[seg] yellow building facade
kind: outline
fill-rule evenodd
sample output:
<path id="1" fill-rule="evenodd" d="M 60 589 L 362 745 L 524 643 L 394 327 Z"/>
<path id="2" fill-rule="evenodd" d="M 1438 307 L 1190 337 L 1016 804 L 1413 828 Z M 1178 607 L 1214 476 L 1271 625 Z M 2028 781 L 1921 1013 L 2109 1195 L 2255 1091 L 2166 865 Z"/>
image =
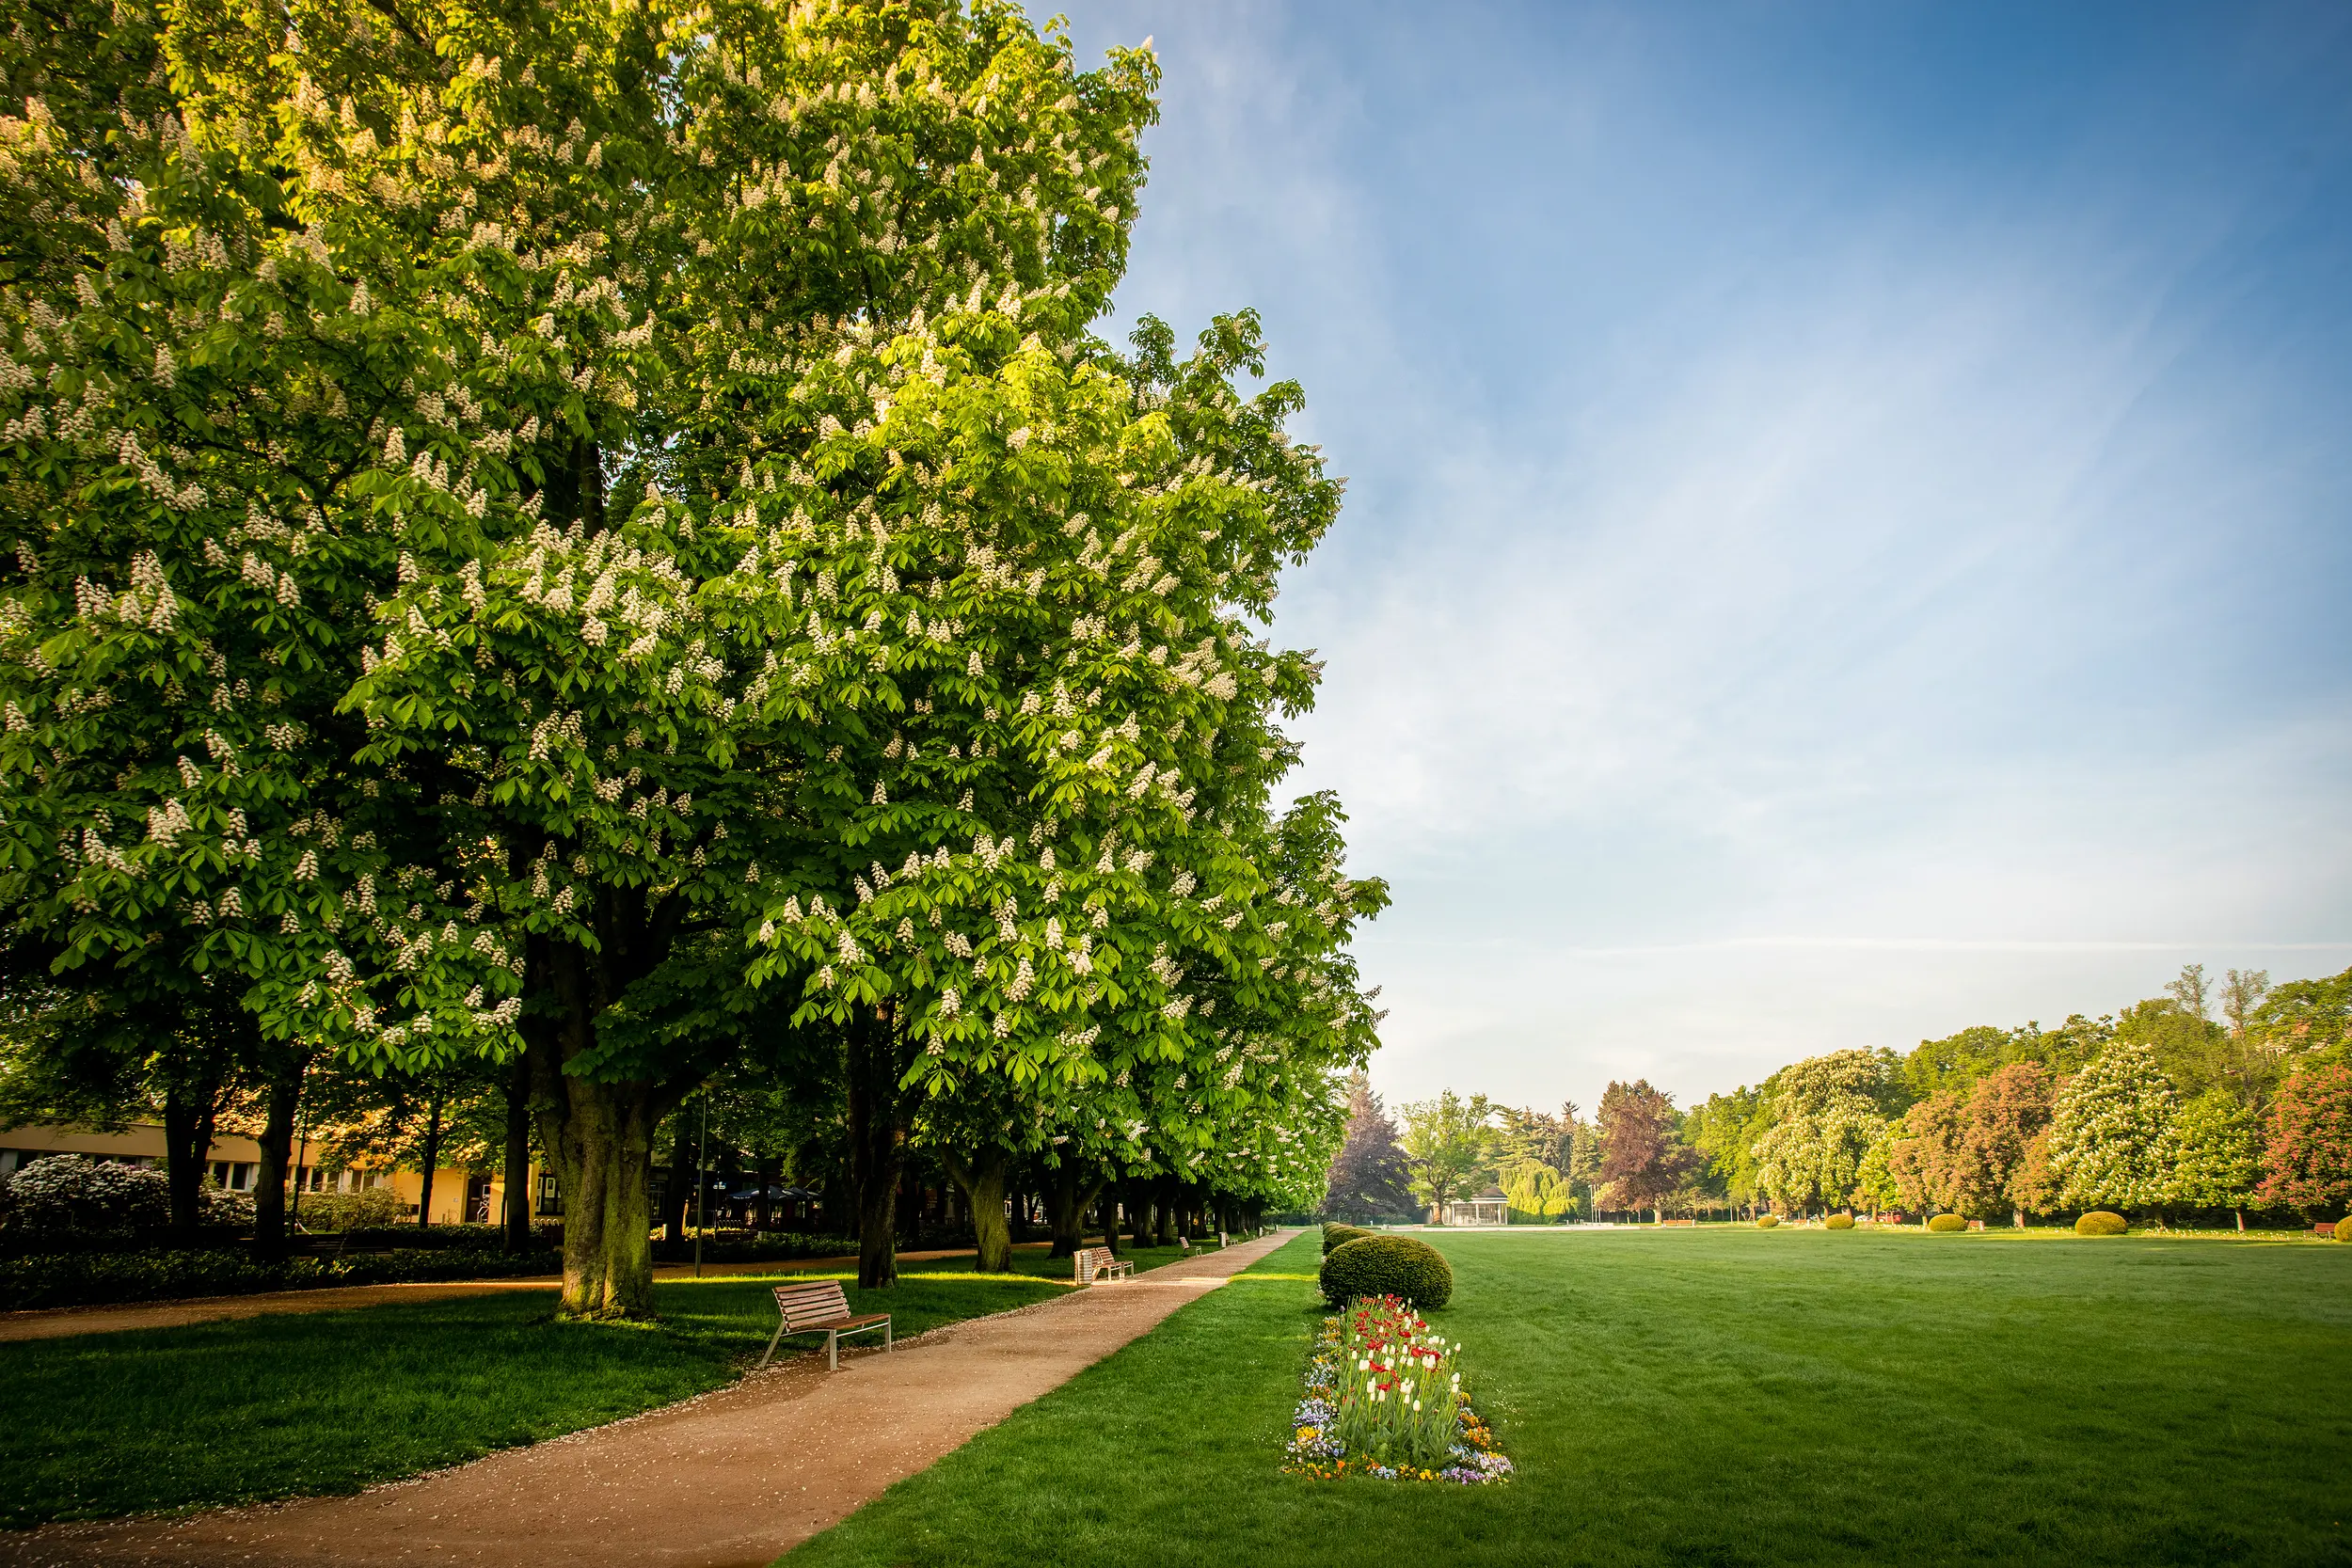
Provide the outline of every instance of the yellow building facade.
<path id="1" fill-rule="evenodd" d="M 161 1125 L 134 1122 L 114 1132 L 56 1126 L 24 1126 L 0 1131 L 0 1180 L 37 1158 L 71 1152 L 97 1159 L 164 1166 L 167 1148 Z M 331 1170 L 320 1161 L 323 1146 L 316 1136 L 297 1136 L 288 1164 L 297 1172 L 289 1184 L 303 1193 L 347 1192 L 389 1187 L 412 1222 L 416 1220 L 424 1182 L 421 1172 L 361 1164 Z M 476 1175 L 462 1168 L 443 1167 L 436 1170 L 428 1224 L 491 1223 L 505 1213 L 505 1184 L 501 1175 Z M 254 1137 L 222 1132 L 213 1139 L 207 1157 L 209 1174 L 217 1184 L 231 1191 L 251 1193 L 258 1181 L 262 1150 Z M 553 1184 L 534 1164 L 530 1179 L 534 1220 L 561 1217 Z M 298 1195 L 289 1194 L 299 1219 Z"/>

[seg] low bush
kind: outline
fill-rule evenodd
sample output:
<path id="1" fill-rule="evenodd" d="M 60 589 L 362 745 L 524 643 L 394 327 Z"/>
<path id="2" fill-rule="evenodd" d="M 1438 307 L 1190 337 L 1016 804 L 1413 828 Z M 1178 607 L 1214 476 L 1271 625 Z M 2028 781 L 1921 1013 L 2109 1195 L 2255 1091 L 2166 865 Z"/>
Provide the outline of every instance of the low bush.
<path id="1" fill-rule="evenodd" d="M 355 1248 L 378 1248 L 421 1249 L 495 1253 L 503 1251 L 505 1232 L 501 1225 L 474 1224 L 421 1226 L 411 1222 L 403 1224 L 354 1226 L 349 1231 L 349 1244 Z M 532 1227 L 533 1247 L 561 1248 L 563 1232 L 561 1223 Z M 301 1218 L 306 1228 L 332 1228 L 310 1225 L 310 1199 L 306 1196 Z"/>
<path id="2" fill-rule="evenodd" d="M 1937 1233 L 1949 1233 L 1966 1231 L 1967 1223 L 1964 1217 L 1956 1213 L 1940 1213 L 1931 1218 L 1926 1225 L 1927 1230 Z"/>
<path id="3" fill-rule="evenodd" d="M 1375 1233 L 1364 1227 L 1343 1224 L 1326 1224 L 1323 1228 L 1323 1251 L 1327 1257 L 1340 1246 L 1351 1242 L 1371 1236 Z"/>
<path id="4" fill-rule="evenodd" d="M 1768 1213 L 1757 1217 L 1755 1223 L 1757 1228 L 1766 1229 L 1776 1227 L 1780 1222 L 1777 1215 Z"/>
<path id="5" fill-rule="evenodd" d="M 1837 1230 L 1853 1229 L 1856 1223 L 1854 1216 L 1850 1213 L 1833 1213 L 1824 1220 L 1824 1228 Z"/>
<path id="6" fill-rule="evenodd" d="M 2121 1214 L 2105 1211 L 2095 1211 L 2082 1214 L 2075 1222 L 2074 1227 L 2077 1235 L 2091 1236 L 2109 1236 L 2125 1234 L 2128 1227 L 2125 1218 Z"/>
<path id="7" fill-rule="evenodd" d="M 857 1255 L 860 1247 L 856 1238 L 796 1232 L 744 1232 L 704 1237 L 702 1256 L 707 1262 L 743 1263 Z M 662 1256 L 676 1260 L 693 1256 L 693 1242 L 691 1233 L 676 1244 L 661 1243 Z"/>
<path id="8" fill-rule="evenodd" d="M 2339 1243 L 2352 1243 L 2352 1213 L 2348 1213 L 2337 1222 L 2332 1238 Z"/>
<path id="9" fill-rule="evenodd" d="M 1442 1307 L 1450 1300 L 1454 1281 L 1449 1264 L 1436 1249 L 1412 1237 L 1369 1234 L 1343 1243 L 1325 1258 L 1318 1278 L 1327 1300 L 1336 1307 L 1359 1298 L 1393 1295 L 1425 1311 Z"/>
<path id="10" fill-rule="evenodd" d="M 56 1254 L 0 1260 L 0 1310 L 126 1303 L 339 1286 L 524 1276 L 560 1272 L 560 1258 L 548 1252 L 512 1257 L 458 1252 L 364 1255 L 333 1259 L 295 1258 L 276 1263 L 261 1262 L 245 1251 L 222 1250 Z"/>
<path id="11" fill-rule="evenodd" d="M 199 1190 L 199 1224 L 204 1227 L 237 1231 L 249 1231 L 256 1223 L 256 1202 L 251 1193 L 230 1191 L 208 1180 Z"/>
<path id="12" fill-rule="evenodd" d="M 169 1221 L 169 1184 L 164 1170 L 64 1153 L 40 1159 L 17 1170 L 5 1184 L 5 1212 L 8 1228 L 29 1234 L 128 1232 L 160 1227 Z"/>
<path id="13" fill-rule="evenodd" d="M 352 1192 L 305 1193 L 300 1199 L 299 1214 L 302 1224 L 310 1229 L 326 1231 L 382 1229 L 395 1227 L 408 1207 L 391 1187 L 373 1187 Z"/>

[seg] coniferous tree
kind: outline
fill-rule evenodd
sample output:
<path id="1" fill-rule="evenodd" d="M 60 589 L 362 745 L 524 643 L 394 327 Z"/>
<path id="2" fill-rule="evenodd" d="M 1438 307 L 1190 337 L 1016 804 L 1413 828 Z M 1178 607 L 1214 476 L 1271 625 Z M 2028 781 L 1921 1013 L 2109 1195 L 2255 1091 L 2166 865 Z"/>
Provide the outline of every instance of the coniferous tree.
<path id="1" fill-rule="evenodd" d="M 1411 1218 L 1414 1212 L 1406 1157 L 1397 1142 L 1395 1125 L 1386 1113 L 1366 1074 L 1359 1070 L 1348 1079 L 1348 1117 L 1344 1140 L 1329 1169 L 1324 1212 L 1351 1224 Z"/>

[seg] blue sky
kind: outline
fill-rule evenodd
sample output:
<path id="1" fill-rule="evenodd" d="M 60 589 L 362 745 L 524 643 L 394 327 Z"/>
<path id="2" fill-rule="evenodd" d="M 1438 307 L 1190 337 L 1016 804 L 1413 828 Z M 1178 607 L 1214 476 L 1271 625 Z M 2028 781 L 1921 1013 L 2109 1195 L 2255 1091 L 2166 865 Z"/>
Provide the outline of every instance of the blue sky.
<path id="1" fill-rule="evenodd" d="M 1328 657 L 1300 784 L 1339 788 L 1352 812 L 1352 869 L 1391 878 L 1398 902 L 1358 947 L 1391 1012 L 1374 1079 L 1393 1099 L 1451 1085 L 1518 1102 L 1594 1101 L 1610 1077 L 1645 1075 L 1689 1101 L 1815 1052 L 2121 1008 L 2190 961 L 2322 974 L 2352 958 L 2352 9 L 2317 6 L 1324 6 L 1129 0 L 1071 8 L 1081 55 L 1153 35 L 1167 82 L 1121 316 L 1155 311 L 1188 335 L 1214 311 L 1253 306 L 1310 403 L 1299 427 L 1352 482 L 1342 527 L 1283 590 L 1278 633 Z"/>

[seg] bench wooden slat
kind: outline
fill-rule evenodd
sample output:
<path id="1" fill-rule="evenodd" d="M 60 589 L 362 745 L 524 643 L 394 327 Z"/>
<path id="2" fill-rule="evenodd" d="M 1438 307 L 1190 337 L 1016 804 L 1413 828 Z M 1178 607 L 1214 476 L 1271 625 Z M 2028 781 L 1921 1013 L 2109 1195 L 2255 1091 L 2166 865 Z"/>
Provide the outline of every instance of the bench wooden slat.
<path id="1" fill-rule="evenodd" d="M 1115 1278 L 1123 1275 L 1132 1275 L 1134 1269 L 1133 1261 L 1120 1259 L 1106 1249 L 1082 1248 L 1073 1254 L 1074 1277 L 1077 1283 L 1091 1285 L 1099 1275 L 1106 1274 Z"/>
<path id="2" fill-rule="evenodd" d="M 772 1288 L 779 1313 L 779 1323 L 760 1363 L 763 1368 L 772 1356 L 775 1345 L 786 1333 L 825 1332 L 829 1363 L 836 1370 L 839 1335 L 882 1326 L 885 1351 L 891 1349 L 890 1313 L 851 1314 L 840 1281 L 821 1279 Z"/>

